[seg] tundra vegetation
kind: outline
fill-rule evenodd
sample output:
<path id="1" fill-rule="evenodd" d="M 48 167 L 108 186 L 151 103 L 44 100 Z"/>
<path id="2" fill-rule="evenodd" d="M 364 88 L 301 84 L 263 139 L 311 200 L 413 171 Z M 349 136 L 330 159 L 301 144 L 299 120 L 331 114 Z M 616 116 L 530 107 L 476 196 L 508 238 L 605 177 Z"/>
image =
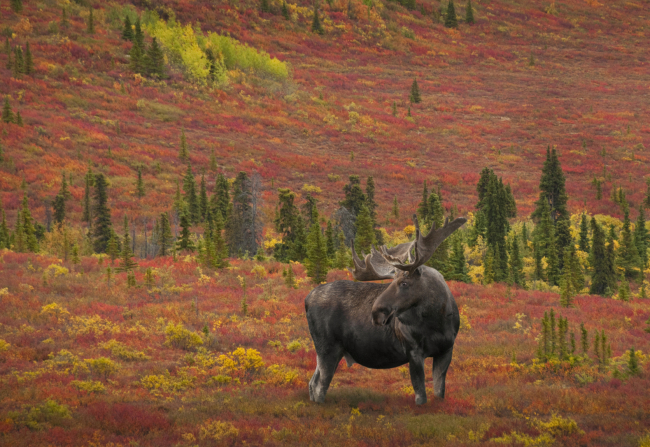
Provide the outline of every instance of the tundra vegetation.
<path id="1" fill-rule="evenodd" d="M 313 4 L 278 1 L 13 1 L 1 3 L 0 117 L 0 444 L 61 446 L 326 444 L 407 445 L 492 443 L 522 445 L 649 445 L 647 353 L 650 347 L 647 208 L 650 204 L 646 62 L 647 7 L 632 1 L 501 2 L 331 1 Z M 304 313 L 304 298 L 318 283 L 352 278 L 352 239 L 359 254 L 384 243 L 389 248 L 411 240 L 416 232 L 409 217 L 416 211 L 423 232 L 451 217 L 468 216 L 466 225 L 437 249 L 427 264 L 443 273 L 459 307 L 460 330 L 446 384 L 446 398 L 415 407 L 407 368 L 379 371 L 341 364 L 323 406 L 311 405 L 306 386 L 317 364 Z M 434 395 L 429 375 L 426 394 Z"/>

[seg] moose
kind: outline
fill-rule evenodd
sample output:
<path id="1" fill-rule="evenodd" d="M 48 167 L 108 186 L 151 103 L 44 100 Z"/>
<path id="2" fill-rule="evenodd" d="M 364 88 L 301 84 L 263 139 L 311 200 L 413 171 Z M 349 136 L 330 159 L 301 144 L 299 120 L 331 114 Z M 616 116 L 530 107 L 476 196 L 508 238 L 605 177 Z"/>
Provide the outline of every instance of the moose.
<path id="1" fill-rule="evenodd" d="M 355 363 L 373 369 L 394 368 L 408 363 L 416 404 L 421 405 L 427 402 L 424 365 L 425 358 L 433 357 L 433 380 L 435 397 L 444 399 L 446 374 L 452 359 L 453 348 L 460 324 L 459 311 L 451 292 L 442 275 L 436 270 L 424 265 L 443 241 L 466 222 L 465 218 L 457 218 L 438 229 L 434 225 L 425 237 L 420 232 L 417 218 L 414 214 L 416 236 L 414 241 L 401 244 L 389 249 L 383 246 L 378 250 L 373 246 L 370 253 L 359 258 L 352 243 L 352 252 L 354 265 L 353 276 L 358 282 L 342 280 L 320 285 L 311 291 L 305 299 L 305 307 L 308 324 L 317 355 L 317 367 L 309 383 L 310 400 L 322 403 L 341 359 L 345 358 L 349 368 Z M 366 281 L 391 279 L 391 283 L 366 283 Z"/>

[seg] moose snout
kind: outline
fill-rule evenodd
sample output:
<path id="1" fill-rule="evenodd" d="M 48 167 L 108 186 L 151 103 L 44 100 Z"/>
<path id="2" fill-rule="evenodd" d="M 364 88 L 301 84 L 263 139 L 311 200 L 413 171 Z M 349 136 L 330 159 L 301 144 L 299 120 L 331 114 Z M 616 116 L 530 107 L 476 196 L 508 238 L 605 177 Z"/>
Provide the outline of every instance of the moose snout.
<path id="1" fill-rule="evenodd" d="M 394 311 L 392 312 L 387 308 L 380 308 L 372 311 L 372 320 L 375 325 L 384 325 L 388 324 L 394 315 Z"/>

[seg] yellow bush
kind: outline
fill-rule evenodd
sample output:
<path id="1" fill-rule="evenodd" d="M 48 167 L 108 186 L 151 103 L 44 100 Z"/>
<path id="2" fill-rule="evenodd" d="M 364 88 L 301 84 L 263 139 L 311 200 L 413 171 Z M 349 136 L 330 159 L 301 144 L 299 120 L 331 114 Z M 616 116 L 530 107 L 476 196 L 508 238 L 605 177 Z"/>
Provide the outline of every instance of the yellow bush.
<path id="1" fill-rule="evenodd" d="M 200 427 L 199 434 L 199 439 L 204 440 L 209 439 L 207 440 L 220 441 L 229 438 L 235 438 L 239 435 L 239 431 L 231 422 L 225 422 L 209 419 Z"/>
<path id="2" fill-rule="evenodd" d="M 181 368 L 176 377 L 172 376 L 167 369 L 164 374 L 158 375 L 148 375 L 139 380 L 142 386 L 153 394 L 158 394 L 161 392 L 171 393 L 184 391 L 194 386 L 195 378 L 188 375 L 186 368 Z"/>
<path id="3" fill-rule="evenodd" d="M 3 352 L 9 350 L 11 345 L 4 340 L 2 339 L 0 339 L 0 352 Z"/>
<path id="4" fill-rule="evenodd" d="M 53 278 L 56 278 L 60 276 L 64 276 L 68 274 L 69 273 L 68 269 L 62 266 L 55 264 L 51 264 L 45 269 L 44 270 L 44 275 L 47 275 Z"/>
<path id="5" fill-rule="evenodd" d="M 164 345 L 186 350 L 191 350 L 203 344 L 202 338 L 196 333 L 188 330 L 180 323 L 176 325 L 171 323 L 165 328 L 166 341 Z"/>
<path id="6" fill-rule="evenodd" d="M 296 340 L 294 340 L 287 344 L 287 348 L 291 353 L 298 351 L 302 346 L 300 342 Z"/>
<path id="7" fill-rule="evenodd" d="M 302 188 L 302 192 L 303 191 L 310 194 L 319 194 L 322 192 L 321 188 L 313 185 L 305 184 L 304 184 Z"/>
<path id="8" fill-rule="evenodd" d="M 144 352 L 134 350 L 129 348 L 123 344 L 113 339 L 109 341 L 100 345 L 103 349 L 110 350 L 112 355 L 120 359 L 120 360 L 129 361 L 148 360 L 152 357 L 145 355 Z"/>
<path id="9" fill-rule="evenodd" d="M 573 419 L 569 418 L 564 418 L 556 414 L 553 414 L 548 422 L 543 422 L 538 420 L 534 421 L 534 424 L 541 432 L 548 433 L 553 436 L 560 436 L 576 434 L 584 434 L 584 433 Z"/>
<path id="10" fill-rule="evenodd" d="M 266 277 L 267 276 L 267 272 L 265 268 L 261 265 L 257 264 L 259 265 L 255 265 L 251 271 L 258 279 L 262 279 Z"/>
<path id="11" fill-rule="evenodd" d="M 286 385 L 295 383 L 299 378 L 299 374 L 297 370 L 289 368 L 285 366 L 281 366 L 277 364 L 273 364 L 267 368 L 267 372 L 269 375 L 270 383 L 276 385 Z"/>
<path id="12" fill-rule="evenodd" d="M 85 391 L 89 393 L 103 393 L 106 391 L 105 387 L 101 382 L 97 381 L 83 381 L 75 380 L 71 382 L 73 387 L 80 391 Z"/>
<path id="13" fill-rule="evenodd" d="M 41 315 L 54 315 L 57 319 L 66 316 L 70 315 L 68 311 L 57 303 L 52 303 L 42 307 L 41 311 Z"/>
<path id="14" fill-rule="evenodd" d="M 107 333 L 119 333 L 120 331 L 119 325 L 102 318 L 98 315 L 92 315 L 94 316 L 72 317 L 67 328 L 68 334 L 72 336 L 91 334 L 100 335 Z"/>
<path id="15" fill-rule="evenodd" d="M 98 376 L 102 377 L 106 379 L 112 374 L 118 371 L 119 367 L 114 361 L 105 357 L 101 357 L 96 359 L 85 359 L 85 362 L 88 366 L 92 374 Z"/>
<path id="16" fill-rule="evenodd" d="M 225 354 L 220 355 L 217 360 L 220 365 L 222 370 L 228 375 L 234 375 L 238 373 L 251 374 L 256 372 L 265 366 L 260 353 L 254 349 L 245 349 L 239 346 L 235 351 Z"/>

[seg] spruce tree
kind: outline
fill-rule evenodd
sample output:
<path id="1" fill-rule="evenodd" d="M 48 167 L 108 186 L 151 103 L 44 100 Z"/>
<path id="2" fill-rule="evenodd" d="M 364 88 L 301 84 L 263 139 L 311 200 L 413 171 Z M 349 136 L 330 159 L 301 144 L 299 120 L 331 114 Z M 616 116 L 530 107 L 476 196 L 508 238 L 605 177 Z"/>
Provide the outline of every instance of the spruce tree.
<path id="1" fill-rule="evenodd" d="M 17 79 L 21 77 L 24 72 L 24 60 L 22 48 L 19 46 L 14 47 L 14 56 L 13 71 L 13 77 Z"/>
<path id="2" fill-rule="evenodd" d="M 139 16 L 136 21 L 134 33 L 134 45 L 136 45 L 140 47 L 141 51 L 144 51 L 144 35 L 141 26 L 141 21 Z"/>
<path id="3" fill-rule="evenodd" d="M 363 191 L 360 184 L 360 179 L 358 175 L 349 175 L 349 184 L 344 186 L 344 191 L 345 199 L 339 204 L 344 207 L 351 213 L 356 216 L 358 215 L 362 208 L 367 202 L 366 196 Z"/>
<path id="4" fill-rule="evenodd" d="M 355 243 L 355 247 L 358 253 L 370 253 L 370 249 L 372 245 L 376 244 L 376 240 L 372 220 L 370 216 L 370 212 L 364 203 L 359 213 L 355 226 L 356 230 Z"/>
<path id="5" fill-rule="evenodd" d="M 518 238 L 515 234 L 512 241 L 510 245 L 509 266 L 509 280 L 510 284 L 513 284 L 521 287 L 525 287 L 525 278 L 523 270 L 523 260 L 521 256 L 519 248 Z"/>
<path id="6" fill-rule="evenodd" d="M 187 250 L 192 252 L 196 250 L 193 242 L 190 238 L 191 233 L 190 230 L 190 222 L 191 220 L 187 209 L 183 209 L 180 213 L 180 224 L 181 230 L 178 239 L 176 243 L 176 250 Z"/>
<path id="7" fill-rule="evenodd" d="M 162 50 L 158 44 L 156 38 L 154 37 L 151 44 L 147 50 L 144 57 L 143 66 L 144 70 L 147 75 L 161 79 L 165 77 L 164 68 L 164 56 Z"/>
<path id="8" fill-rule="evenodd" d="M 489 181 L 488 188 L 483 207 L 487 224 L 486 237 L 486 242 L 493 249 L 492 253 L 494 257 L 494 280 L 498 282 L 506 280 L 508 275 L 506 246 L 505 239 L 509 226 L 507 219 L 507 201 L 505 197 L 505 190 L 502 183 L 496 176 L 492 176 Z"/>
<path id="9" fill-rule="evenodd" d="M 260 3 L 260 12 L 265 13 L 269 13 L 270 11 L 270 7 L 268 1 L 269 0 L 261 0 Z"/>
<path id="10" fill-rule="evenodd" d="M 327 255 L 330 261 L 331 266 L 334 262 L 336 250 L 335 246 L 334 233 L 331 221 L 328 219 L 327 227 L 325 233 L 326 246 L 327 250 Z"/>
<path id="11" fill-rule="evenodd" d="M 282 7 L 282 15 L 286 21 L 290 19 L 290 17 L 287 5 L 285 0 L 283 0 Z"/>
<path id="12" fill-rule="evenodd" d="M 589 253 L 589 231 L 587 218 L 584 212 L 581 217 L 581 220 L 579 236 L 579 250 Z"/>
<path id="13" fill-rule="evenodd" d="M 9 232 L 6 221 L 6 215 L 0 198 L 0 219 L 1 217 L 0 226 L 0 250 L 4 248 L 10 249 L 10 237 Z"/>
<path id="14" fill-rule="evenodd" d="M 423 189 L 422 198 L 421 202 L 417 205 L 417 215 L 420 223 L 426 225 L 431 219 L 430 215 L 431 215 L 429 208 L 429 194 L 426 180 L 424 180 L 423 185 Z"/>
<path id="15" fill-rule="evenodd" d="M 377 213 L 376 211 L 378 206 L 375 200 L 375 185 L 373 176 L 369 176 L 367 179 L 366 188 L 366 206 L 368 207 L 369 213 L 375 227 L 377 226 Z"/>
<path id="16" fill-rule="evenodd" d="M 111 260 L 111 264 L 113 264 L 115 260 L 119 257 L 120 253 L 120 245 L 117 234 L 113 231 L 111 231 L 111 236 L 108 242 L 106 252 Z"/>
<path id="17" fill-rule="evenodd" d="M 24 73 L 28 75 L 33 75 L 34 73 L 34 64 L 29 42 L 27 42 L 26 45 L 25 57 L 24 62 Z"/>
<path id="18" fill-rule="evenodd" d="M 620 284 L 618 296 L 620 300 L 625 302 L 629 302 L 631 298 L 631 293 L 630 289 L 629 284 L 625 277 L 623 277 Z"/>
<path id="19" fill-rule="evenodd" d="M 479 200 L 475 206 L 477 210 L 481 210 L 484 204 L 484 200 L 488 192 L 488 188 L 491 178 L 496 176 L 490 168 L 484 167 L 480 174 L 480 177 L 476 187 Z"/>
<path id="20" fill-rule="evenodd" d="M 555 229 L 555 245 L 559 262 L 559 268 L 562 269 L 563 267 L 563 261 L 564 251 L 569 245 L 573 243 L 570 228 L 570 222 L 568 218 L 561 218 L 556 222 Z"/>
<path id="21" fill-rule="evenodd" d="M 207 193 L 205 178 L 205 174 L 202 174 L 199 192 L 199 212 L 201 221 L 205 221 L 206 219 L 209 208 Z"/>
<path id="22" fill-rule="evenodd" d="M 12 54 L 13 54 L 9 40 L 8 36 L 5 42 L 5 52 L 7 56 L 6 68 L 10 71 L 13 67 Z"/>
<path id="23" fill-rule="evenodd" d="M 616 278 L 607 251 L 605 234 L 601 226 L 592 218 L 591 222 L 592 232 L 591 262 L 592 268 L 592 280 L 589 293 L 606 296 L 607 292 L 613 290 Z"/>
<path id="24" fill-rule="evenodd" d="M 322 35 L 324 34 L 324 30 L 320 21 L 320 19 L 318 13 L 318 9 L 317 5 L 315 5 L 313 10 L 313 14 L 312 29 L 311 27 L 312 32 L 318 34 Z"/>
<path id="25" fill-rule="evenodd" d="M 84 195 L 83 202 L 83 206 L 82 221 L 87 223 L 90 227 L 92 224 L 92 210 L 91 193 L 91 189 L 94 185 L 94 176 L 90 167 L 89 167 L 84 179 L 85 183 Z"/>
<path id="26" fill-rule="evenodd" d="M 24 251 L 35 253 L 39 251 L 39 246 L 36 234 L 35 222 L 29 209 L 27 195 L 24 195 L 22 202 L 22 210 L 18 211 L 21 216 L 21 221 L 24 244 Z"/>
<path id="27" fill-rule="evenodd" d="M 554 248 L 556 245 L 555 233 L 553 231 L 551 234 L 551 239 L 549 240 L 549 244 L 550 248 L 547 254 L 547 266 L 545 274 L 547 280 L 550 285 L 559 285 L 561 272 L 560 267 L 560 261 L 558 256 L 558 252 Z"/>
<path id="28" fill-rule="evenodd" d="M 173 237 L 171 231 L 171 227 L 168 215 L 165 211 L 159 215 L 160 229 L 158 233 L 158 238 L 157 243 L 159 247 L 159 254 L 162 256 L 167 256 L 169 252 L 172 245 Z"/>
<path id="29" fill-rule="evenodd" d="M 445 27 L 450 28 L 457 28 L 458 26 L 453 0 L 449 0 L 445 20 Z"/>
<path id="30" fill-rule="evenodd" d="M 189 155 L 189 151 L 187 142 L 184 130 L 182 127 L 181 132 L 180 142 L 179 159 L 184 162 L 188 161 Z"/>
<path id="31" fill-rule="evenodd" d="M 227 259 L 228 255 L 228 248 L 224 239 L 222 233 L 224 226 L 221 216 L 218 213 L 215 217 L 215 224 L 214 229 L 212 235 L 212 242 L 214 247 L 215 253 L 214 268 L 225 268 L 229 266 L 229 263 Z"/>
<path id="32" fill-rule="evenodd" d="M 130 59 L 129 65 L 131 70 L 136 73 L 140 74 L 144 72 L 144 50 L 142 46 L 134 38 L 134 43 L 129 53 Z"/>
<path id="33" fill-rule="evenodd" d="M 327 244 L 323 237 L 318 221 L 312 223 L 307 239 L 307 251 L 306 266 L 307 274 L 314 282 L 318 284 L 324 281 L 327 275 L 329 264 L 327 253 Z"/>
<path id="34" fill-rule="evenodd" d="M 55 196 L 55 198 L 52 203 L 54 220 L 58 225 L 62 225 L 65 218 L 66 211 L 65 206 L 65 197 L 60 193 Z"/>
<path id="35" fill-rule="evenodd" d="M 222 173 L 219 173 L 216 180 L 215 188 L 215 192 L 210 199 L 210 204 L 213 213 L 216 217 L 217 212 L 221 217 L 222 221 L 226 221 L 227 215 L 228 205 L 230 201 L 229 185 L 228 181 Z"/>
<path id="36" fill-rule="evenodd" d="M 635 246 L 630 227 L 631 227 L 631 224 L 629 216 L 629 210 L 627 206 L 623 206 L 624 216 L 624 222 L 620 238 L 620 245 L 618 250 L 617 265 L 623 268 L 625 277 L 628 279 L 632 279 L 638 277 L 641 264 L 636 245 Z"/>
<path id="37" fill-rule="evenodd" d="M 411 103 L 419 103 L 421 102 L 421 98 L 416 78 L 415 80 L 414 78 L 411 88 L 409 99 Z"/>
<path id="38" fill-rule="evenodd" d="M 570 217 L 567 208 L 568 197 L 565 188 L 565 177 L 560 164 L 555 148 L 551 150 L 550 145 L 547 149 L 547 156 L 542 170 L 542 174 L 539 187 L 540 191 L 540 195 L 536 204 L 536 208 L 531 215 L 532 218 L 537 219 L 541 218 L 542 213 L 542 209 L 545 205 L 550 207 L 550 212 L 553 222 L 557 222 L 560 218 L 564 218 L 568 219 Z"/>
<path id="39" fill-rule="evenodd" d="M 5 100 L 2 113 L 2 121 L 6 123 L 14 123 L 14 115 L 11 108 L 9 101 L 9 97 L 5 95 Z"/>
<path id="40" fill-rule="evenodd" d="M 468 0 L 468 1 L 466 9 L 466 15 L 465 22 L 468 24 L 475 24 L 474 20 L 473 9 L 471 2 L 471 0 Z"/>
<path id="41" fill-rule="evenodd" d="M 393 101 L 392 108 L 392 114 L 395 118 L 397 115 L 397 110 L 396 103 L 397 102 Z"/>
<path id="42" fill-rule="evenodd" d="M 87 23 L 87 30 L 86 30 L 88 34 L 94 34 L 95 30 L 94 26 L 94 22 L 93 7 L 89 8 L 89 15 Z"/>
<path id="43" fill-rule="evenodd" d="M 23 127 L 23 122 L 22 117 L 19 111 L 17 111 L 15 117 L 15 122 L 17 126 Z"/>
<path id="44" fill-rule="evenodd" d="M 132 259 L 134 255 L 131 249 L 131 240 L 129 234 L 129 230 L 128 219 L 126 215 L 124 217 L 124 234 L 122 242 L 122 250 L 120 255 L 121 263 L 117 269 L 116 267 L 116 272 L 129 272 L 133 270 L 138 264 Z"/>
<path id="45" fill-rule="evenodd" d="M 22 12 L 23 8 L 22 0 L 11 0 L 10 3 L 11 8 L 15 13 L 19 13 Z"/>
<path id="46" fill-rule="evenodd" d="M 187 205 L 188 217 L 192 224 L 197 224 L 200 220 L 200 213 L 199 198 L 197 194 L 195 179 L 190 165 L 188 164 L 186 172 L 183 181 L 183 188 L 185 195 L 184 200 Z"/>
<path id="47" fill-rule="evenodd" d="M 69 26 L 69 22 L 67 16 L 67 12 L 66 8 L 62 8 L 62 15 L 60 23 L 61 28 L 66 28 Z"/>
<path id="48" fill-rule="evenodd" d="M 394 218 L 399 219 L 400 214 L 399 211 L 399 206 L 398 201 L 396 196 L 394 196 L 392 211 L 392 214 Z"/>
<path id="49" fill-rule="evenodd" d="M 345 237 L 343 232 L 339 232 L 337 237 L 339 244 L 335 256 L 334 267 L 341 270 L 345 268 L 350 264 L 351 260 L 347 248 L 345 244 Z"/>
<path id="50" fill-rule="evenodd" d="M 121 36 L 123 40 L 129 41 L 133 41 L 134 39 L 133 26 L 130 19 L 130 17 L 127 13 L 124 20 L 124 24 L 122 34 Z"/>
<path id="51" fill-rule="evenodd" d="M 136 195 L 139 199 L 145 196 L 145 190 L 143 181 L 142 177 L 142 173 L 141 166 L 139 166 L 137 170 L 136 191 Z"/>
<path id="52" fill-rule="evenodd" d="M 648 263 L 647 247 L 648 245 L 648 233 L 646 228 L 645 213 L 643 203 L 639 207 L 639 213 L 635 224 L 634 237 L 634 242 L 638 252 L 641 263 L 640 264 L 641 273 L 647 267 Z"/>
<path id="53" fill-rule="evenodd" d="M 108 199 L 107 190 L 108 184 L 103 174 L 98 174 L 95 178 L 94 182 L 95 186 L 93 210 L 94 223 L 93 232 L 93 247 L 96 253 L 105 253 L 108 241 L 111 237 L 112 227 L 110 210 L 108 206 Z"/>
<path id="54" fill-rule="evenodd" d="M 636 354 L 634 348 L 631 348 L 630 351 L 629 358 L 627 366 L 627 374 L 630 376 L 638 376 L 641 372 L 641 371 Z"/>
<path id="55" fill-rule="evenodd" d="M 471 280 L 467 272 L 467 267 L 464 252 L 464 247 L 460 237 L 456 236 L 453 240 L 451 260 L 450 258 L 451 272 L 450 279 L 467 283 L 471 283 Z"/>

